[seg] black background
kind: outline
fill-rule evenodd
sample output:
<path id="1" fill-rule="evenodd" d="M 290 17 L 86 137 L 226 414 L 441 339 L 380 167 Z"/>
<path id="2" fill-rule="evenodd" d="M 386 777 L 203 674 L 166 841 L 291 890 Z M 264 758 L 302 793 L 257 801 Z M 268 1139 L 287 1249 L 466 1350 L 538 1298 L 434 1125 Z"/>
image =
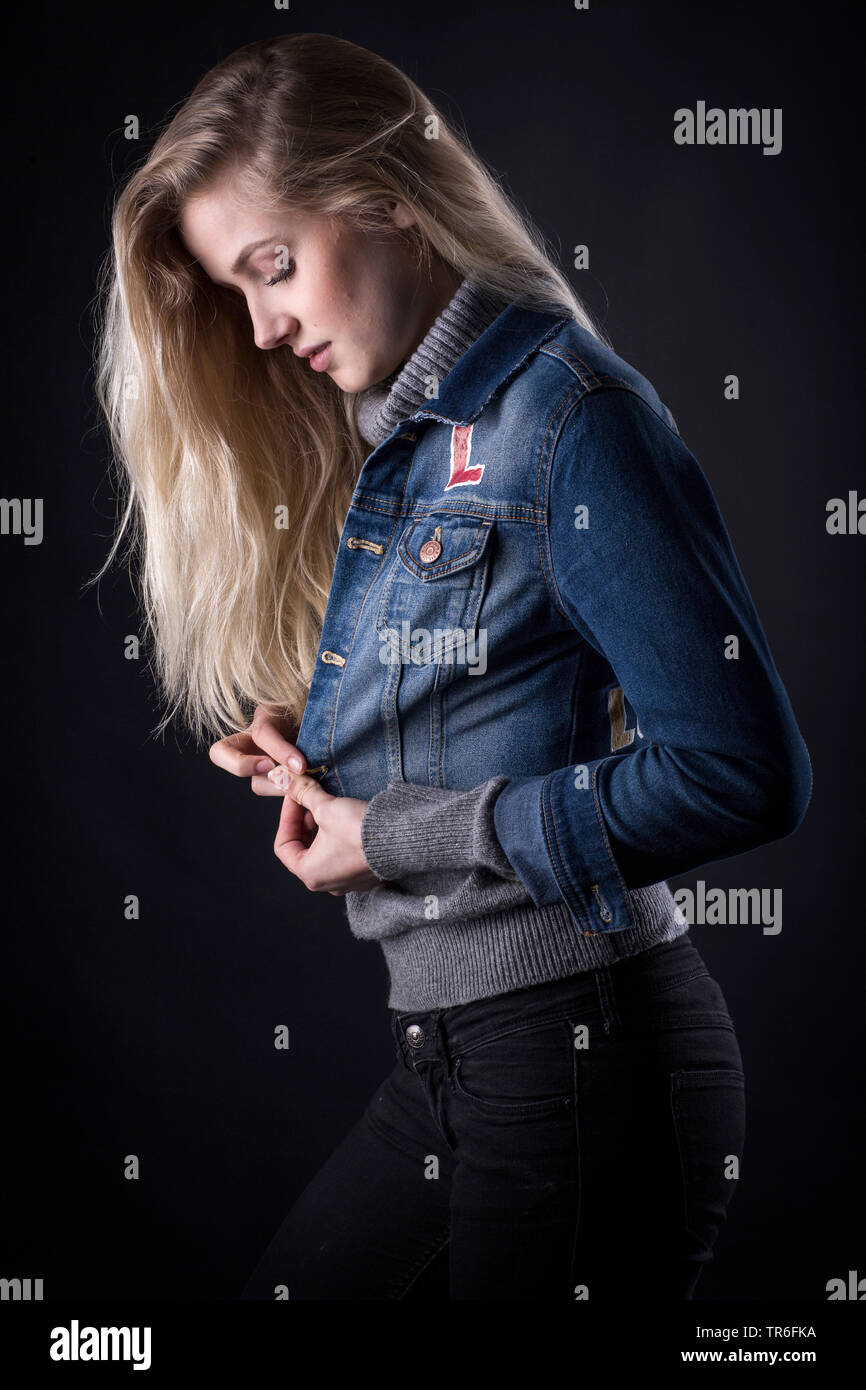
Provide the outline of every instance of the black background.
<path id="1" fill-rule="evenodd" d="M 0 536 L 6 710 L 4 851 L 4 1230 L 0 1276 L 43 1278 L 46 1297 L 234 1298 L 278 1222 L 394 1063 L 379 948 L 350 937 L 342 900 L 308 893 L 273 856 L 278 806 L 217 769 L 182 731 L 152 737 L 159 713 L 146 664 L 123 659 L 124 638 L 141 628 L 125 568 L 85 590 L 108 548 L 115 503 L 92 390 L 92 305 L 114 186 L 204 71 L 243 42 L 286 31 L 334 32 L 395 61 L 466 128 L 474 145 L 550 238 L 564 268 L 623 356 L 654 383 L 712 484 L 812 758 L 815 792 L 797 835 L 670 882 L 783 889 L 783 932 L 765 937 L 759 925 L 695 926 L 692 936 L 724 991 L 741 1040 L 749 1113 L 742 1178 L 698 1299 L 826 1298 L 826 1280 L 866 1266 L 860 1212 L 863 1016 L 863 577 L 866 537 L 826 534 L 826 500 L 866 486 L 862 449 L 861 232 L 854 205 L 861 154 L 861 50 L 851 40 L 857 9 L 830 4 L 601 3 L 525 5 L 441 0 L 434 6 L 291 3 L 291 9 L 157 0 L 147 6 L 43 6 L 20 26 L 5 90 L 13 105 L 4 161 L 6 420 L 3 496 L 45 498 L 44 543 Z M 709 106 L 783 108 L 783 152 L 766 157 L 759 146 L 677 147 L 672 113 L 701 99 Z M 282 1022 L 292 1033 L 289 1052 L 274 1051 L 273 1028 Z M 571 268 L 575 244 L 589 244 L 590 271 Z M 140 116 L 141 142 L 122 138 L 127 114 Z M 725 374 L 740 376 L 741 400 L 723 399 Z M 141 920 L 124 920 L 127 893 L 141 897 Z M 139 1155 L 141 1180 L 123 1178 L 125 1155 Z"/>

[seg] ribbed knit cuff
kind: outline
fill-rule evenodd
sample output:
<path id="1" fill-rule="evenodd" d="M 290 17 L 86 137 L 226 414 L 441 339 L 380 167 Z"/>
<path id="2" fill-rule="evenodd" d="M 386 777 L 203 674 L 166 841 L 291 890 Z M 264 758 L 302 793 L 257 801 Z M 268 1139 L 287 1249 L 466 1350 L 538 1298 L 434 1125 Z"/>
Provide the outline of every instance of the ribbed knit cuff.
<path id="1" fill-rule="evenodd" d="M 370 799 L 361 824 L 361 846 L 370 868 L 384 881 L 397 881 L 440 869 L 476 869 L 482 866 L 511 881 L 519 881 L 495 834 L 492 810 L 495 800 L 509 780 L 506 776 L 495 776 L 473 790 L 461 791 L 395 781 Z"/>

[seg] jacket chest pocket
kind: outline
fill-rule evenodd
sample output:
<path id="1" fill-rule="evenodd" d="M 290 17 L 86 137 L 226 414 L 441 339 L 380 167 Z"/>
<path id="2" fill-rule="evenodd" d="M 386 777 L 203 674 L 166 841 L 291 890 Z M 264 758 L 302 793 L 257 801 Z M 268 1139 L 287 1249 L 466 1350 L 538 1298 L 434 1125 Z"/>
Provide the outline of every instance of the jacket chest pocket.
<path id="1" fill-rule="evenodd" d="M 378 610 L 376 625 L 381 643 L 380 658 L 384 663 L 394 662 L 401 665 L 426 666 L 436 662 L 450 665 L 473 640 L 482 599 L 486 588 L 492 548 L 490 544 L 493 522 L 470 518 L 436 514 L 410 522 L 399 539 L 396 556 L 387 575 Z"/>

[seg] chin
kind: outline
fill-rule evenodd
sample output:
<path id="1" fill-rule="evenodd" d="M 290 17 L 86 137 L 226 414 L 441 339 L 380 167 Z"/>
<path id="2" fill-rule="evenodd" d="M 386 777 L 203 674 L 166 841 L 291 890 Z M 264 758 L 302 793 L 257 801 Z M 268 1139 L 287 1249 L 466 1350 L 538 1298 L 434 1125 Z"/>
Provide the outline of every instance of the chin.
<path id="1" fill-rule="evenodd" d="M 344 390 L 351 393 L 359 393 L 364 390 L 375 382 L 370 379 L 369 374 L 363 373 L 349 379 L 337 380 L 336 375 L 334 378 L 338 385 Z M 328 375 L 334 375 L 329 372 Z"/>

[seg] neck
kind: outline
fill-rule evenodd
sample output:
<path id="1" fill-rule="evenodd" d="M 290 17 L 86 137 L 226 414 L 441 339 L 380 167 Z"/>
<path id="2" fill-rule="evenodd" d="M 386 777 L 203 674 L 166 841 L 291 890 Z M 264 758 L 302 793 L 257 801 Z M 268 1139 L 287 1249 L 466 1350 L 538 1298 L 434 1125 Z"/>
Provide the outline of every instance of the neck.
<path id="1" fill-rule="evenodd" d="M 387 439 L 399 422 L 413 413 L 424 401 L 435 397 L 444 377 L 471 344 L 502 311 L 508 301 L 481 286 L 473 276 L 467 276 L 451 293 L 443 308 L 410 357 L 382 381 L 357 393 L 355 401 L 356 420 L 362 437 L 370 444 L 377 445 Z M 448 278 L 443 277 L 443 293 L 453 286 L 455 277 L 449 273 Z"/>

